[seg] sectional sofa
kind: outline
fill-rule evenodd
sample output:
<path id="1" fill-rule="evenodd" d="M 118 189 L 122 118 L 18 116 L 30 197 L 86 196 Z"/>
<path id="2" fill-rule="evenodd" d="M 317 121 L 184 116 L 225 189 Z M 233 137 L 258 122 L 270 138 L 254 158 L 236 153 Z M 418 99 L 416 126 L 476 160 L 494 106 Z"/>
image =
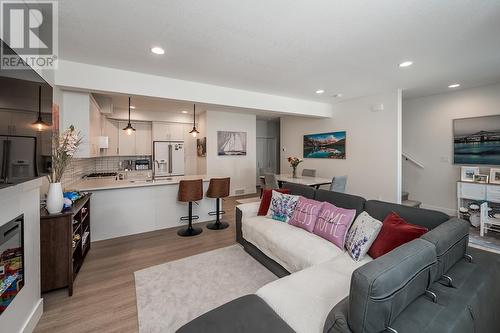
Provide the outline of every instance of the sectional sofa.
<path id="1" fill-rule="evenodd" d="M 280 278 L 262 287 L 253 295 L 246 295 L 206 313 L 180 328 L 177 332 L 296 332 L 300 333 L 331 332 L 357 333 L 390 332 L 500 332 L 494 313 L 500 307 L 500 288 L 497 282 L 500 275 L 500 256 L 468 247 L 468 223 L 439 212 L 378 201 L 368 200 L 355 196 L 287 183 L 291 193 L 320 201 L 326 201 L 343 208 L 355 209 L 358 215 L 364 211 L 382 221 L 390 212 L 395 212 L 410 223 L 426 227 L 430 230 L 420 238 L 405 244 L 374 260 L 367 256 L 360 262 L 353 261 L 348 254 L 329 242 L 304 230 L 257 215 L 258 203 L 239 205 L 236 209 L 237 240 L 246 251 Z"/>

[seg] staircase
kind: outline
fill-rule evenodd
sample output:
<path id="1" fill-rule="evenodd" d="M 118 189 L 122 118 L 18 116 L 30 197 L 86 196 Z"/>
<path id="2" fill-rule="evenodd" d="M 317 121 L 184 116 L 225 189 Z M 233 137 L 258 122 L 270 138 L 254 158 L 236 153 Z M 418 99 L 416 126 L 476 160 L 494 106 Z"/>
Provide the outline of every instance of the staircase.
<path id="1" fill-rule="evenodd" d="M 418 208 L 420 208 L 421 204 L 423 204 L 419 201 L 411 200 L 409 200 L 409 193 L 403 191 L 402 194 L 402 204 L 406 206 Z"/>

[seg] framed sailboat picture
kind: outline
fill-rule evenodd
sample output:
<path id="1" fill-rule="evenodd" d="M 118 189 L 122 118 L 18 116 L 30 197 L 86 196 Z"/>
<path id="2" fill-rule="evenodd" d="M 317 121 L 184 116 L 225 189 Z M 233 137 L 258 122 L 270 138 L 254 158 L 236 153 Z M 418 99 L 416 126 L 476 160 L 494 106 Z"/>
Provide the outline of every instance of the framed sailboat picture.
<path id="1" fill-rule="evenodd" d="M 245 156 L 247 152 L 247 133 L 245 132 L 219 131 L 217 133 L 217 138 L 218 156 Z"/>

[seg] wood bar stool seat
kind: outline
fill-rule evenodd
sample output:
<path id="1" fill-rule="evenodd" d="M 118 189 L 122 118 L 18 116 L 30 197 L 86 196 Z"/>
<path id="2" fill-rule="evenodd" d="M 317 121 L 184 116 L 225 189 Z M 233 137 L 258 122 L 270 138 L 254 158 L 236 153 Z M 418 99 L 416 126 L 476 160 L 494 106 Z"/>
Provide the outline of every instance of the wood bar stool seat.
<path id="1" fill-rule="evenodd" d="M 177 233 L 180 236 L 186 237 L 198 235 L 202 232 L 202 229 L 198 227 L 193 227 L 192 224 L 193 220 L 199 219 L 199 216 L 193 214 L 192 203 L 203 199 L 203 182 L 201 178 L 196 180 L 181 180 L 179 183 L 178 201 L 188 203 L 188 216 L 181 217 L 181 221 L 188 221 L 188 226 L 185 228 L 179 229 Z"/>
<path id="2" fill-rule="evenodd" d="M 228 223 L 220 221 L 220 215 L 226 214 L 224 213 L 226 212 L 220 209 L 220 201 L 221 199 L 229 196 L 230 188 L 230 178 L 229 177 L 225 178 L 214 178 L 210 179 L 209 187 L 206 194 L 208 198 L 216 198 L 216 211 L 210 212 L 209 211 L 209 215 L 216 216 L 216 221 L 211 223 L 207 223 L 207 228 L 213 230 L 219 230 L 227 228 L 229 225 Z"/>

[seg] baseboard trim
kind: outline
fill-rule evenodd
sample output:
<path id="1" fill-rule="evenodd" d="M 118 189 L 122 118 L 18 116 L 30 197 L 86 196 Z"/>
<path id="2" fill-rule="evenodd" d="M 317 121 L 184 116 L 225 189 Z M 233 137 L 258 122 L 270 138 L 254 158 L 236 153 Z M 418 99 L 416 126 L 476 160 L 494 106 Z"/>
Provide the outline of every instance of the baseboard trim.
<path id="1" fill-rule="evenodd" d="M 20 332 L 23 333 L 31 333 L 33 332 L 43 313 L 43 298 L 40 298 L 37 303 L 24 325 Z"/>

